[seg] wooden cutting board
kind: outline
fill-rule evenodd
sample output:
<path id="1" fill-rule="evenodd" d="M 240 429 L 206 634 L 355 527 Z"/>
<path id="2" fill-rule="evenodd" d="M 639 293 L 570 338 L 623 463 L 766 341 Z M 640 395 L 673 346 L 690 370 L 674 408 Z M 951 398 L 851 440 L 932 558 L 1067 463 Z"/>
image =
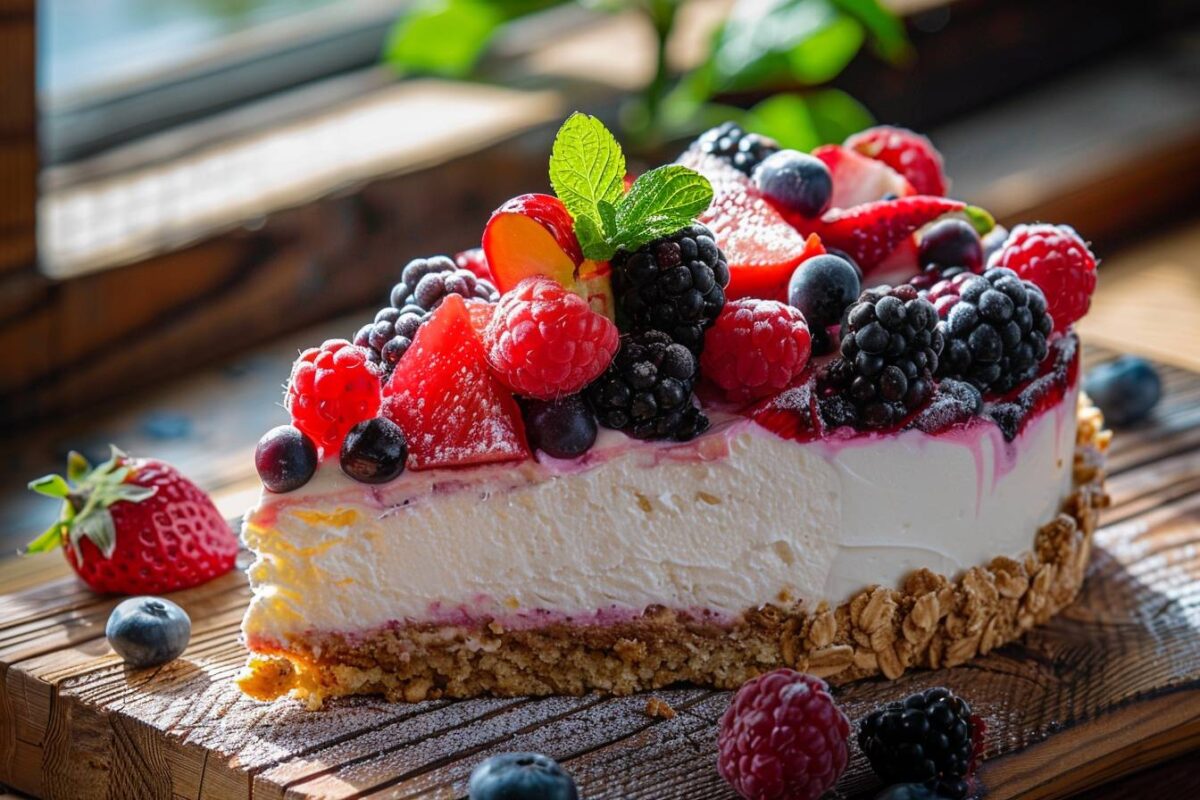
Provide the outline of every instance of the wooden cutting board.
<path id="1" fill-rule="evenodd" d="M 182 659 L 158 669 L 127 670 L 106 644 L 102 629 L 115 600 L 95 596 L 73 579 L 61 578 L 0 597 L 0 783 L 46 798 L 209 798 L 213 799 L 462 797 L 471 768 L 490 753 L 520 749 L 543 751 L 565 763 L 587 798 L 732 798 L 715 769 L 715 727 L 729 694 L 687 687 L 657 692 L 677 713 L 671 720 L 646 716 L 647 696 L 484 700 L 392 705 L 367 697 L 332 703 L 322 712 L 306 712 L 292 702 L 261 705 L 242 697 L 230 681 L 245 659 L 237 628 L 249 594 L 240 572 L 174 596 L 194 619 L 193 641 Z M 944 684 L 968 698 L 990 727 L 981 781 L 986 798 L 1061 798 L 1200 746 L 1200 375 L 1164 366 L 1167 395 L 1151 423 L 1118 434 L 1110 456 L 1113 503 L 1099 532 L 1089 577 L 1079 600 L 1048 625 L 1007 647 L 958 668 L 910 675 L 894 683 L 867 681 L 836 692 L 848 715 L 856 720 L 875 704 L 930 686 Z M 839 789 L 843 797 L 869 796 L 876 784 L 857 748 Z M 10 565 L 0 565 L 0 578 L 16 574 Z"/>

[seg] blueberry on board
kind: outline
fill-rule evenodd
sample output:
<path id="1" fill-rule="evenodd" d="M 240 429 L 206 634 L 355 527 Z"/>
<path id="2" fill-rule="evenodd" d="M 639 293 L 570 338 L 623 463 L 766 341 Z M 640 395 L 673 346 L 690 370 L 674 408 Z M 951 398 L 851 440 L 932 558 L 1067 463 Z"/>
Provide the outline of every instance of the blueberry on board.
<path id="1" fill-rule="evenodd" d="M 555 458 L 569 459 L 581 456 L 593 446 L 597 436 L 597 423 L 591 410 L 579 395 L 571 395 L 551 401 L 527 400 L 524 405 L 524 414 L 527 433 L 531 446 L 542 451 Z"/>
<path id="2" fill-rule="evenodd" d="M 574 781 L 552 758 L 536 753 L 506 753 L 489 758 L 476 767 L 470 777 L 468 786 L 469 800 L 578 800 L 578 793 Z"/>
<path id="3" fill-rule="evenodd" d="M 358 423 L 350 429 L 343 441 L 340 453 L 340 463 L 342 471 L 354 480 L 365 483 L 383 483 L 398 477 L 404 470 L 408 452 L 406 437 L 398 425 L 384 417 L 376 417 Z"/>
<path id="4" fill-rule="evenodd" d="M 272 492 L 285 493 L 299 488 L 308 482 L 314 473 L 318 462 L 317 448 L 310 438 L 292 425 L 283 425 L 270 430 L 259 440 L 255 453 L 255 466 L 265 487 Z"/>
<path id="5" fill-rule="evenodd" d="M 1129 425 L 1147 417 L 1162 396 L 1161 380 L 1152 364 L 1144 359 L 1133 356 L 1122 356 L 1113 361 L 1102 364 L 1089 371 L 1084 381 L 1084 390 L 1103 413 L 1106 421 L 1115 426 Z"/>
<path id="6" fill-rule="evenodd" d="M 769 201 L 777 205 L 808 218 L 815 218 L 824 213 L 830 206 L 833 188 L 832 178 L 828 168 L 821 160 L 811 155 L 793 150 L 782 150 L 769 156 L 755 168 L 752 179 L 755 185 Z"/>
<path id="7" fill-rule="evenodd" d="M 788 303 L 803 313 L 810 330 L 838 324 L 844 310 L 859 297 L 861 286 L 859 276 L 853 265 L 847 260 L 835 255 L 824 254 L 808 259 L 797 266 L 789 281 L 788 290 Z"/>
<path id="8" fill-rule="evenodd" d="M 126 599 L 113 609 L 106 625 L 106 635 L 110 645 L 129 666 L 141 668 L 164 664 L 173 660 L 182 654 L 190 639 L 191 623 L 187 613 L 173 602 L 159 597 L 142 596 Z"/>

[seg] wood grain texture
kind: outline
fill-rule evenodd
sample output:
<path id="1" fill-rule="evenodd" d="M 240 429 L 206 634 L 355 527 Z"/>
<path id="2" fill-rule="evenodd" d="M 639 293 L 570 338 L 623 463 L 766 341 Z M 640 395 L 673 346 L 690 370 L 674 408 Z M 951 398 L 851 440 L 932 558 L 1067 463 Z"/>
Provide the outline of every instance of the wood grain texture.
<path id="1" fill-rule="evenodd" d="M 37 161 L 36 107 L 34 92 L 35 58 L 35 37 L 34 0 L 14 0 L 0 10 L 0 107 L 3 111 L 0 115 L 0 297 L 22 290 L 28 291 L 27 276 L 35 270 L 36 231 L 35 224 Z"/>
<path id="2" fill-rule="evenodd" d="M 241 696 L 231 681 L 246 655 L 236 638 L 248 592 L 240 572 L 174 596 L 194 618 L 194 637 L 183 659 L 153 670 L 129 670 L 110 652 L 102 628 L 115 599 L 95 596 L 65 576 L 0 597 L 0 782 L 36 796 L 78 798 L 462 798 L 471 767 L 493 752 L 526 748 L 547 752 L 565 763 L 588 798 L 731 798 L 714 767 L 716 724 L 729 695 L 687 686 L 656 693 L 678 712 L 669 721 L 644 715 L 646 697 L 501 699 L 393 705 L 368 697 L 333 701 L 325 712 L 306 712 L 296 703 L 257 704 Z M 1083 592 L 1075 604 L 1021 641 L 958 668 L 907 675 L 898 682 L 866 681 L 838 691 L 839 701 L 854 720 L 879 703 L 931 685 L 948 685 L 969 698 L 990 729 L 981 778 L 988 798 L 1061 798 L 1200 747 L 1200 493 L 1194 490 L 1200 478 L 1200 375 L 1165 367 L 1167 395 L 1150 423 L 1120 434 L 1113 445 L 1110 488 L 1114 501 L 1096 538 L 1096 551 Z M 857 750 L 839 788 L 844 797 L 867 796 L 876 784 Z M 1088 359 L 1112 355 L 1092 349 Z M 0 580 L 13 571 L 0 564 Z"/>

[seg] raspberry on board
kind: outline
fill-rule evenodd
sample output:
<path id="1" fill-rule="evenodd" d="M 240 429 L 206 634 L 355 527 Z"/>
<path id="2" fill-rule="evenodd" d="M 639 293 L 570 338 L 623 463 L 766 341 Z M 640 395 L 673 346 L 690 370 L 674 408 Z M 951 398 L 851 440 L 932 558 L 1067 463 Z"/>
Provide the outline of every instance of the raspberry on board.
<path id="1" fill-rule="evenodd" d="M 850 728 L 846 715 L 836 706 L 825 681 L 787 668 L 776 670 L 750 680 L 738 690 L 720 722 L 718 738 L 718 771 L 741 797 L 750 800 L 815 800 L 835 785 L 847 765 Z"/>
<path id="2" fill-rule="evenodd" d="M 347 431 L 358 422 L 375 416 L 380 406 L 380 381 L 378 368 L 368 360 L 367 350 L 339 339 L 326 341 L 319 347 L 304 350 L 294 364 L 285 397 L 285 405 L 295 426 L 323 449 L 325 455 L 338 452 Z"/>
<path id="3" fill-rule="evenodd" d="M 1037 285 L 1045 295 L 1048 310 L 1054 322 L 1054 330 L 1062 333 L 1087 313 L 1097 280 L 1097 261 L 1085 242 L 1074 229 L 1065 225 L 1035 224 L 1016 225 L 999 251 L 992 256 L 988 267 L 1003 267 L 1013 270 L 1021 278 Z"/>
<path id="4" fill-rule="evenodd" d="M 549 278 L 537 276 L 525 279 L 502 297 L 483 336 L 488 362 L 499 378 L 512 390 L 524 396 L 545 400 L 576 393 L 594 380 L 608 367 L 618 347 L 619 336 L 616 326 L 606 317 L 591 310 L 586 300 Z"/>
<path id="5" fill-rule="evenodd" d="M 722 389 L 728 399 L 734 402 L 745 402 L 771 396 L 784 390 L 801 374 L 808 362 L 811 350 L 811 335 L 802 313 L 791 306 L 776 301 L 745 298 L 727 303 L 711 330 L 706 334 L 706 346 L 701 356 L 701 373 Z"/>

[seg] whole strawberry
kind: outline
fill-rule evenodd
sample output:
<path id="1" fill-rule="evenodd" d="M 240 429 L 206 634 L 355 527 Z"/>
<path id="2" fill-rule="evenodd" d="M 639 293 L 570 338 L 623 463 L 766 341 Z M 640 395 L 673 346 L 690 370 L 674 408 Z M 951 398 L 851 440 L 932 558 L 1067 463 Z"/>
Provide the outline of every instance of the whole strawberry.
<path id="1" fill-rule="evenodd" d="M 33 491 L 65 501 L 60 519 L 25 549 L 27 553 L 45 552 L 63 545 L 68 562 L 89 587 L 98 592 L 133 595 L 165 593 L 198 585 L 233 569 L 238 549 L 238 540 L 209 497 L 170 465 L 151 459 L 132 459 L 114 447 L 109 460 L 94 468 L 77 452 L 70 453 L 66 478 L 51 474 L 28 484 Z"/>
<path id="2" fill-rule="evenodd" d="M 847 765 L 850 728 L 846 715 L 835 705 L 824 680 L 788 669 L 779 669 L 748 681 L 740 688 L 722 717 L 718 737 L 718 772 L 744 800 L 815 800 L 834 785 Z"/>
<path id="3" fill-rule="evenodd" d="M 1009 235 L 1001 249 L 991 257 L 988 267 L 1004 267 L 1014 270 L 1020 278 L 1036 284 L 1044 293 L 1055 331 L 1063 332 L 1087 313 L 1097 280 L 1097 261 L 1084 240 L 1071 227 L 1064 225 L 1035 224 L 1016 226 Z"/>

